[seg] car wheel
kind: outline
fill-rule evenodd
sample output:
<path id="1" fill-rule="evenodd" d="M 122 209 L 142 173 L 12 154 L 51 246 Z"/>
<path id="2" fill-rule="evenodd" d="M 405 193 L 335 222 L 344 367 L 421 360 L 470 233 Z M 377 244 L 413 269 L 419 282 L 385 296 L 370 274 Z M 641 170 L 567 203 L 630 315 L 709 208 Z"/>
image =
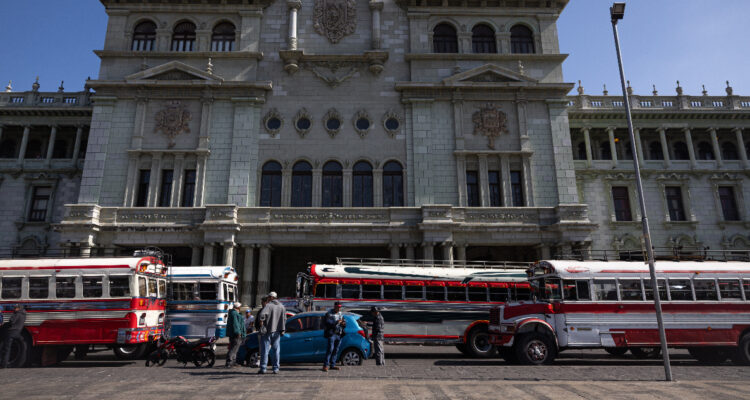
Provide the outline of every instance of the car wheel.
<path id="1" fill-rule="evenodd" d="M 639 359 L 658 358 L 661 353 L 661 349 L 657 347 L 632 347 L 628 349 L 635 357 Z"/>
<path id="2" fill-rule="evenodd" d="M 257 349 L 253 349 L 255 350 L 249 350 L 245 359 L 245 365 L 249 367 L 257 367 L 259 366 L 260 358 L 259 350 Z"/>
<path id="3" fill-rule="evenodd" d="M 480 358 L 486 358 L 494 356 L 497 350 L 496 347 L 489 342 L 489 334 L 486 325 L 482 325 L 472 329 L 469 334 L 468 339 L 465 345 L 470 355 Z"/>
<path id="4" fill-rule="evenodd" d="M 557 351 L 556 346 L 552 339 L 548 336 L 540 333 L 533 332 L 522 335 L 517 338 L 517 342 L 514 346 L 516 355 L 518 359 L 519 363 L 526 365 L 534 365 L 549 364 L 555 359 Z"/>
<path id="5" fill-rule="evenodd" d="M 626 352 L 627 354 L 628 348 L 626 347 L 608 347 L 603 349 L 611 355 L 616 356 L 623 356 Z"/>
<path id="6" fill-rule="evenodd" d="M 732 350 L 735 350 L 730 353 L 730 356 L 733 362 L 738 365 L 750 365 L 750 333 L 743 336 L 739 342 L 739 347 Z"/>
<path id="7" fill-rule="evenodd" d="M 142 343 L 140 344 L 127 345 L 117 346 L 113 347 L 113 351 L 115 355 L 118 359 L 125 360 L 134 360 L 139 358 L 143 356 L 147 349 L 148 343 Z"/>
<path id="8" fill-rule="evenodd" d="M 690 355 L 701 363 L 706 364 L 718 364 L 722 363 L 728 359 L 729 355 L 725 349 L 713 347 L 694 347 L 692 348 L 687 348 Z"/>
<path id="9" fill-rule="evenodd" d="M 350 366 L 355 366 L 363 364 L 363 358 L 362 354 L 359 350 L 350 348 L 345 350 L 341 353 L 339 361 L 341 365 Z"/>

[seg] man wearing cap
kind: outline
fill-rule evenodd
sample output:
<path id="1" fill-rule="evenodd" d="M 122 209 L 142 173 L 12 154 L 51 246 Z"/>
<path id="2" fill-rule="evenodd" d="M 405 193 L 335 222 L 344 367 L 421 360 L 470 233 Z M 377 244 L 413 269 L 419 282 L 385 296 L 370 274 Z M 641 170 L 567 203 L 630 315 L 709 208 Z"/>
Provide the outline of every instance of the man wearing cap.
<path id="1" fill-rule="evenodd" d="M 376 365 L 381 366 L 385 366 L 384 355 L 384 320 L 382 315 L 377 307 L 373 306 L 370 311 L 373 318 L 373 324 L 371 338 L 373 341 L 374 353 L 374 357 L 376 361 Z"/>
<path id="2" fill-rule="evenodd" d="M 279 372 L 280 360 L 280 337 L 285 333 L 286 315 L 286 311 L 284 306 L 278 301 L 276 292 L 270 292 L 268 295 L 268 302 L 259 315 L 260 325 L 259 329 L 262 343 L 260 357 L 261 355 L 259 374 L 265 374 L 267 368 L 269 355 L 269 351 L 272 359 L 272 370 L 275 375 Z"/>
<path id="3" fill-rule="evenodd" d="M 236 366 L 236 356 L 245 335 L 245 329 L 242 317 L 239 312 L 241 305 L 238 301 L 233 303 L 233 308 L 229 310 L 228 315 L 226 332 L 229 339 L 229 348 L 226 359 L 226 367 L 229 368 Z"/>
<path id="4" fill-rule="evenodd" d="M 340 302 L 335 302 L 334 307 L 327 312 L 325 316 L 325 326 L 324 335 L 327 339 L 328 343 L 322 371 L 326 372 L 330 369 L 335 371 L 340 369 L 335 365 L 341 340 L 344 335 L 344 329 L 346 325 L 341 308 Z"/>

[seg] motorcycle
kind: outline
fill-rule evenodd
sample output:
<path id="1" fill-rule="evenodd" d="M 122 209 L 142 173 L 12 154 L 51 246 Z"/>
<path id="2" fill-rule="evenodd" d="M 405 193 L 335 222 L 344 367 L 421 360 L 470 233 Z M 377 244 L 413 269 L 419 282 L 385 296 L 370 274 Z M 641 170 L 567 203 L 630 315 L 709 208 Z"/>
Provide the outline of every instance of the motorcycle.
<path id="1" fill-rule="evenodd" d="M 163 366 L 169 358 L 174 358 L 185 367 L 188 362 L 192 362 L 197 367 L 212 367 L 215 362 L 215 347 L 216 337 L 205 338 L 190 342 L 183 337 L 179 336 L 169 339 L 162 336 L 159 340 L 157 349 L 150 353 L 146 361 L 146 366 Z"/>

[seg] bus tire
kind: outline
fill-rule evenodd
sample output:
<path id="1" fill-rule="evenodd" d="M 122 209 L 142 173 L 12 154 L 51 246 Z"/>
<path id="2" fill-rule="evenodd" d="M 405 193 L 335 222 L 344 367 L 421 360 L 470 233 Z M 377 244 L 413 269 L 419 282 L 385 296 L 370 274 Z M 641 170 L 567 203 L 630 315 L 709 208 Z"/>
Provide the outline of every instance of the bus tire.
<path id="1" fill-rule="evenodd" d="M 494 356 L 497 352 L 497 348 L 489 342 L 489 337 L 487 325 L 479 325 L 471 330 L 466 341 L 465 346 L 469 355 L 479 358 L 486 358 Z"/>
<path id="2" fill-rule="evenodd" d="M 639 359 L 658 358 L 661 353 L 661 349 L 657 347 L 632 347 L 628 349 L 635 357 Z"/>
<path id="3" fill-rule="evenodd" d="M 628 349 L 627 347 L 608 347 L 604 348 L 604 350 L 611 355 L 616 356 L 622 356 L 626 353 L 627 353 Z"/>
<path id="4" fill-rule="evenodd" d="M 738 365 L 750 365 L 750 333 L 746 333 L 739 341 L 739 346 L 731 352 L 730 356 L 733 362 Z"/>
<path id="5" fill-rule="evenodd" d="M 718 364 L 722 363 L 727 360 L 729 356 L 728 352 L 724 348 L 710 347 L 693 347 L 688 349 L 689 354 L 698 361 L 703 364 Z"/>
<path id="6" fill-rule="evenodd" d="M 549 364 L 554 361 L 557 352 L 556 345 L 550 336 L 536 332 L 523 334 L 516 338 L 517 342 L 514 346 L 515 353 L 519 363 L 523 365 L 536 365 Z"/>
<path id="7" fill-rule="evenodd" d="M 142 357 L 146 351 L 148 347 L 148 342 L 139 344 L 115 346 L 113 348 L 114 355 L 119 359 L 124 360 L 134 360 Z"/>

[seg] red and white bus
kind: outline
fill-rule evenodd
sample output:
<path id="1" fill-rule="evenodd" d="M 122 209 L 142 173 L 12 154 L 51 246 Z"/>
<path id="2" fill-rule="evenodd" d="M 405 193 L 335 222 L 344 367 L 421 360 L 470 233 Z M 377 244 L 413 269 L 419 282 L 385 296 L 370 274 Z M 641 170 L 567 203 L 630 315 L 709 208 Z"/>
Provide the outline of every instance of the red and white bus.
<path id="1" fill-rule="evenodd" d="M 640 262 L 565 261 L 541 261 L 527 271 L 535 300 L 513 303 L 493 309 L 490 315 L 490 341 L 497 346 L 504 346 L 502 353 L 506 359 L 528 364 L 552 363 L 559 351 L 575 348 L 603 348 L 614 354 L 624 354 L 629 348 L 636 356 L 650 350 L 657 354 L 660 345 L 648 264 Z M 655 266 L 668 346 L 687 349 L 693 357 L 703 362 L 722 362 L 730 358 L 737 364 L 750 364 L 750 262 L 694 261 L 657 261 Z"/>
<path id="2" fill-rule="evenodd" d="M 14 343 L 11 354 L 11 366 L 21 366 L 36 363 L 50 364 L 66 358 L 75 346 L 80 346 L 84 352 L 92 344 L 111 346 L 120 358 L 133 358 L 142 354 L 152 339 L 161 335 L 164 324 L 167 268 L 160 258 L 144 254 L 140 256 L 115 258 L 22 259 L 0 260 L 0 308 L 6 321 L 11 315 L 16 304 L 24 305 L 27 314 L 22 343 Z"/>
<path id="3" fill-rule="evenodd" d="M 384 336 L 387 343 L 405 343 L 455 345 L 461 352 L 477 357 L 487 357 L 496 353 L 496 348 L 488 342 L 487 328 L 490 309 L 511 299 L 530 299 L 530 292 L 525 273 L 529 265 L 524 263 L 475 263 L 446 265 L 430 261 L 404 260 L 399 262 L 377 259 L 339 259 L 337 264 L 313 264 L 307 273 L 299 273 L 297 285 L 300 309 L 317 311 L 330 309 L 335 301 L 339 301 L 345 310 L 364 315 L 363 319 L 369 319 L 371 306 L 378 306 L 386 322 Z"/>

